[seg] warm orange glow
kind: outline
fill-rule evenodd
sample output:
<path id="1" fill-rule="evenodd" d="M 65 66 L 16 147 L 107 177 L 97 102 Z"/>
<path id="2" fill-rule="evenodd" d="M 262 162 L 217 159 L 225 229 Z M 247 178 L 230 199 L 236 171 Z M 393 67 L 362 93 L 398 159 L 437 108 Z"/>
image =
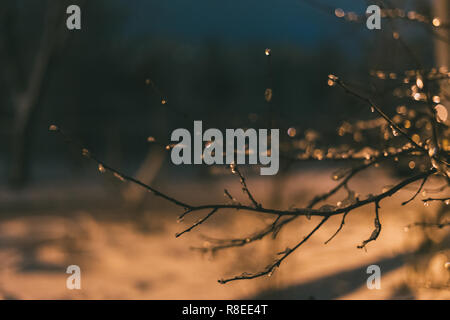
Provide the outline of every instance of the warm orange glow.
<path id="1" fill-rule="evenodd" d="M 446 107 L 441 104 L 440 104 L 435 107 L 435 108 L 437 120 L 440 122 L 446 122 L 448 117 L 448 111 Z"/>
<path id="2" fill-rule="evenodd" d="M 296 129 L 292 127 L 290 128 L 289 128 L 287 132 L 290 137 L 295 137 L 297 133 Z"/>
<path id="3" fill-rule="evenodd" d="M 441 22 L 439 18 L 434 18 L 432 22 L 433 24 L 433 26 L 438 27 L 441 25 Z"/>
<path id="4" fill-rule="evenodd" d="M 335 15 L 340 18 L 344 17 L 345 16 L 345 12 L 340 8 L 336 8 L 335 11 Z"/>

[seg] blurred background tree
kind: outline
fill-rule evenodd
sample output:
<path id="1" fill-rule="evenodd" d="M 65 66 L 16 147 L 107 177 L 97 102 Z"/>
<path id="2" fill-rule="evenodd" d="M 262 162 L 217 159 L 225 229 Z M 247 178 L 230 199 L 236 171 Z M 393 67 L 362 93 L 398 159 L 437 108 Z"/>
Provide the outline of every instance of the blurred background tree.
<path id="1" fill-rule="evenodd" d="M 24 193 L 47 183 L 69 188 L 80 183 L 94 184 L 100 182 L 116 187 L 108 178 L 93 177 L 91 164 L 76 156 L 58 141 L 48 136 L 47 127 L 54 122 L 75 136 L 110 165 L 153 185 L 170 187 L 183 179 L 205 183 L 212 180 L 211 173 L 229 175 L 229 171 L 205 166 L 176 167 L 163 159 L 171 130 L 180 127 L 191 128 L 193 120 L 202 119 L 207 127 L 224 128 L 266 127 L 270 123 L 282 132 L 283 172 L 276 178 L 269 198 L 263 202 L 276 206 L 283 204 L 281 186 L 293 171 L 299 168 L 333 168 L 342 164 L 323 161 L 327 154 L 358 156 L 355 162 L 344 165 L 346 170 L 361 162 L 367 164 L 386 151 L 392 156 L 406 145 L 401 136 L 374 113 L 369 112 L 366 103 L 329 86 L 342 85 L 374 100 L 397 125 L 411 133 L 412 140 L 432 150 L 430 118 L 439 130 L 439 150 L 448 153 L 448 120 L 436 121 L 436 108 L 440 103 L 446 111 L 448 78 L 448 5 L 444 0 L 424 1 L 416 0 L 374 1 L 384 9 L 382 31 L 368 31 L 364 22 L 367 2 L 350 0 L 334 1 L 241 1 L 218 2 L 199 0 L 194 4 L 183 1 L 105 0 L 78 2 L 82 8 L 82 31 L 68 31 L 65 27 L 65 2 L 53 0 L 23 1 L 7 0 L 1 7 L 0 49 L 2 68 L 0 141 L 4 147 L 0 154 L 0 175 L 3 188 L 20 187 Z M 426 173 L 434 156 L 421 154 L 422 158 L 387 162 L 383 167 L 396 178 Z M 143 196 L 125 186 L 125 198 L 140 208 Z M 428 76 L 443 78 L 425 85 Z M 111 208 L 123 198 L 111 197 Z M 19 198 L 20 192 L 10 191 L 9 196 Z M 263 53 L 270 47 L 270 59 Z M 429 101 L 432 110 L 424 109 Z M 83 201 L 74 205 L 84 208 Z"/>

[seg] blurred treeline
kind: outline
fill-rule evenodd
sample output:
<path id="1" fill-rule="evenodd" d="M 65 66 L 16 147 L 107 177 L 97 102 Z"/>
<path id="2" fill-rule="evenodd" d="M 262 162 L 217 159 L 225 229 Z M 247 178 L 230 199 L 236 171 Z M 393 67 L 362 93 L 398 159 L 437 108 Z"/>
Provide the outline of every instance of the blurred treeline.
<path id="1" fill-rule="evenodd" d="M 341 91 L 327 86 L 327 74 L 337 74 L 363 89 L 372 88 L 374 84 L 369 75 L 370 70 L 383 67 L 400 69 L 411 65 L 389 38 L 377 31 L 370 33 L 362 26 L 333 20 L 332 24 L 320 28 L 342 28 L 342 38 L 325 38 L 310 44 L 269 41 L 232 41 L 210 36 L 194 40 L 158 34 L 158 30 L 139 32 L 126 27 L 132 17 L 122 1 L 78 1 L 82 9 L 82 31 L 68 31 L 65 27 L 65 4 L 73 4 L 65 1 L 22 1 L 8 0 L 1 3 L 2 16 L 0 34 L 4 45 L 0 64 L 9 65 L 15 63 L 21 74 L 22 91 L 26 88 L 42 41 L 48 10 L 57 3 L 63 8 L 62 23 L 52 26 L 59 29 L 51 35 L 56 38 L 26 130 L 23 173 L 16 182 L 20 185 L 31 179 L 41 179 L 39 166 L 51 166 L 59 162 L 79 166 L 82 162 L 65 149 L 63 142 L 48 133 L 49 124 L 56 124 L 81 141 L 91 150 L 114 165 L 131 166 L 143 158 L 148 150 L 147 137 L 152 136 L 163 144 L 168 143 L 173 129 L 180 127 L 192 128 L 193 120 L 203 120 L 205 127 L 228 128 L 267 127 L 271 116 L 273 124 L 284 132 L 290 127 L 295 127 L 300 135 L 307 128 L 328 132 L 328 139 L 336 138 L 336 128 L 342 121 L 365 117 L 360 105 Z M 16 110 L 8 75 L 1 78 L 0 103 L 1 182 L 6 184 L 13 161 Z M 421 39 L 413 44 L 430 66 L 432 52 L 422 52 L 427 36 L 419 32 L 412 32 L 409 36 Z M 264 94 L 266 88 L 273 88 L 271 107 L 265 100 Z M 273 52 L 270 61 L 263 51 L 269 46 Z M 391 101 L 387 106 L 395 109 L 395 102 Z M 357 43 L 350 47 L 346 45 L 350 40 Z M 149 13 L 150 19 L 156 13 Z"/>

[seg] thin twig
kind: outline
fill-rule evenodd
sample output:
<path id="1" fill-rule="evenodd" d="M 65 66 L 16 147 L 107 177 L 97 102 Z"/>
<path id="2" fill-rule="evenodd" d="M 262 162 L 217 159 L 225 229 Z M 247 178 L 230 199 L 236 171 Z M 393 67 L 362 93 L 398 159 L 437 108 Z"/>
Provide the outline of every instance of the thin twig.
<path id="1" fill-rule="evenodd" d="M 189 232 L 196 227 L 203 223 L 218 211 L 219 210 L 215 208 L 207 215 L 188 228 L 181 232 L 176 234 L 176 236 L 177 238 L 184 234 L 185 233 Z"/>
<path id="2" fill-rule="evenodd" d="M 450 226 L 450 221 L 446 221 L 438 223 L 424 222 L 417 222 L 410 224 L 404 228 L 409 229 L 416 226 L 426 228 L 426 227 L 437 228 L 443 228 L 449 226 Z"/>
<path id="3" fill-rule="evenodd" d="M 422 201 L 425 203 L 433 201 L 439 201 L 443 202 L 448 205 L 449 203 L 450 205 L 450 197 L 444 197 L 440 198 L 431 198 L 423 199 Z"/>
<path id="4" fill-rule="evenodd" d="M 382 226 L 379 219 L 379 203 L 377 202 L 375 202 L 375 217 L 374 222 L 375 228 L 372 233 L 370 237 L 366 240 L 362 242 L 362 244 L 357 246 L 357 248 L 361 249 L 366 247 L 367 244 L 377 239 L 381 231 Z"/>
<path id="5" fill-rule="evenodd" d="M 291 249 L 286 251 L 281 258 L 277 259 L 274 263 L 270 265 L 263 271 L 253 274 L 244 274 L 231 278 L 218 280 L 219 283 L 224 284 L 232 281 L 241 280 L 252 279 L 267 275 L 271 276 L 275 268 L 279 267 L 282 262 L 292 253 L 296 250 L 303 244 L 330 218 L 324 217 L 320 222 L 313 230 Z"/>
<path id="6" fill-rule="evenodd" d="M 237 165 L 233 163 L 233 164 L 230 165 L 232 172 L 238 175 L 240 179 L 240 184 L 241 182 L 243 192 L 246 194 L 252 203 L 256 208 L 260 208 L 261 206 L 255 199 L 249 190 L 246 183 L 246 179 L 244 177 L 241 173 Z"/>
<path id="7" fill-rule="evenodd" d="M 410 141 L 413 146 L 420 150 L 425 151 L 424 147 L 418 144 L 391 119 L 370 99 L 361 95 L 353 90 L 349 87 L 341 80 L 337 76 L 329 77 L 329 79 L 333 81 L 345 90 L 348 94 L 352 95 L 368 104 L 370 108 L 377 112 L 380 116 L 384 118 L 393 129 L 398 132 Z"/>
<path id="8" fill-rule="evenodd" d="M 402 203 L 402 206 L 405 205 L 414 200 L 421 191 L 423 188 L 429 176 L 428 176 L 424 178 L 419 188 L 415 194 L 408 200 Z"/>
<path id="9" fill-rule="evenodd" d="M 324 244 L 328 244 L 331 240 L 335 238 L 337 234 L 341 231 L 345 223 L 345 219 L 348 213 L 349 212 L 347 212 L 343 214 L 341 222 L 337 230 L 328 240 L 324 242 Z"/>

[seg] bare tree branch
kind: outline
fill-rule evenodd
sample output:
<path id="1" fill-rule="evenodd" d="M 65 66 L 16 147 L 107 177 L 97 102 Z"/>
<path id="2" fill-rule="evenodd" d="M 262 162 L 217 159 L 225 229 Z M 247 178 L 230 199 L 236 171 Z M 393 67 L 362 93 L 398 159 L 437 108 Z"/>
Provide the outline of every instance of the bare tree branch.
<path id="1" fill-rule="evenodd" d="M 189 232 L 196 227 L 203 223 L 218 211 L 218 209 L 214 208 L 210 213 L 203 218 L 198 221 L 194 224 L 188 228 L 181 232 L 176 234 L 176 237 L 179 237 L 185 233 Z"/>
<path id="2" fill-rule="evenodd" d="M 442 222 L 435 223 L 429 222 L 417 222 L 410 224 L 404 228 L 407 230 L 413 227 L 418 227 L 429 228 L 427 227 L 434 228 L 443 228 L 449 226 L 450 226 L 450 221 L 446 221 Z"/>
<path id="3" fill-rule="evenodd" d="M 377 202 L 375 202 L 375 217 L 374 222 L 375 228 L 372 233 L 369 239 L 363 241 L 361 245 L 357 246 L 357 248 L 361 249 L 366 247 L 367 244 L 377 239 L 381 231 L 382 226 L 379 219 L 379 203 Z"/>
<path id="4" fill-rule="evenodd" d="M 291 249 L 287 249 L 283 255 L 273 263 L 267 266 L 265 270 L 254 274 L 249 274 L 245 273 L 235 277 L 231 278 L 218 280 L 219 283 L 224 284 L 228 282 L 239 280 L 244 280 L 257 278 L 266 275 L 271 276 L 276 268 L 279 267 L 282 262 L 292 253 L 296 250 L 310 238 L 330 217 L 324 217 L 320 222 L 313 230 Z"/>
<path id="5" fill-rule="evenodd" d="M 261 206 L 254 198 L 247 186 L 246 181 L 244 177 L 241 173 L 237 165 L 235 164 L 231 164 L 230 166 L 233 173 L 238 175 L 240 179 L 240 184 L 241 182 L 243 192 L 246 194 L 252 203 L 256 208 L 260 208 Z"/>
<path id="6" fill-rule="evenodd" d="M 419 193 L 420 193 L 424 186 L 428 178 L 428 176 L 424 178 L 416 193 L 408 200 L 402 203 L 402 206 L 407 204 L 414 200 Z"/>

